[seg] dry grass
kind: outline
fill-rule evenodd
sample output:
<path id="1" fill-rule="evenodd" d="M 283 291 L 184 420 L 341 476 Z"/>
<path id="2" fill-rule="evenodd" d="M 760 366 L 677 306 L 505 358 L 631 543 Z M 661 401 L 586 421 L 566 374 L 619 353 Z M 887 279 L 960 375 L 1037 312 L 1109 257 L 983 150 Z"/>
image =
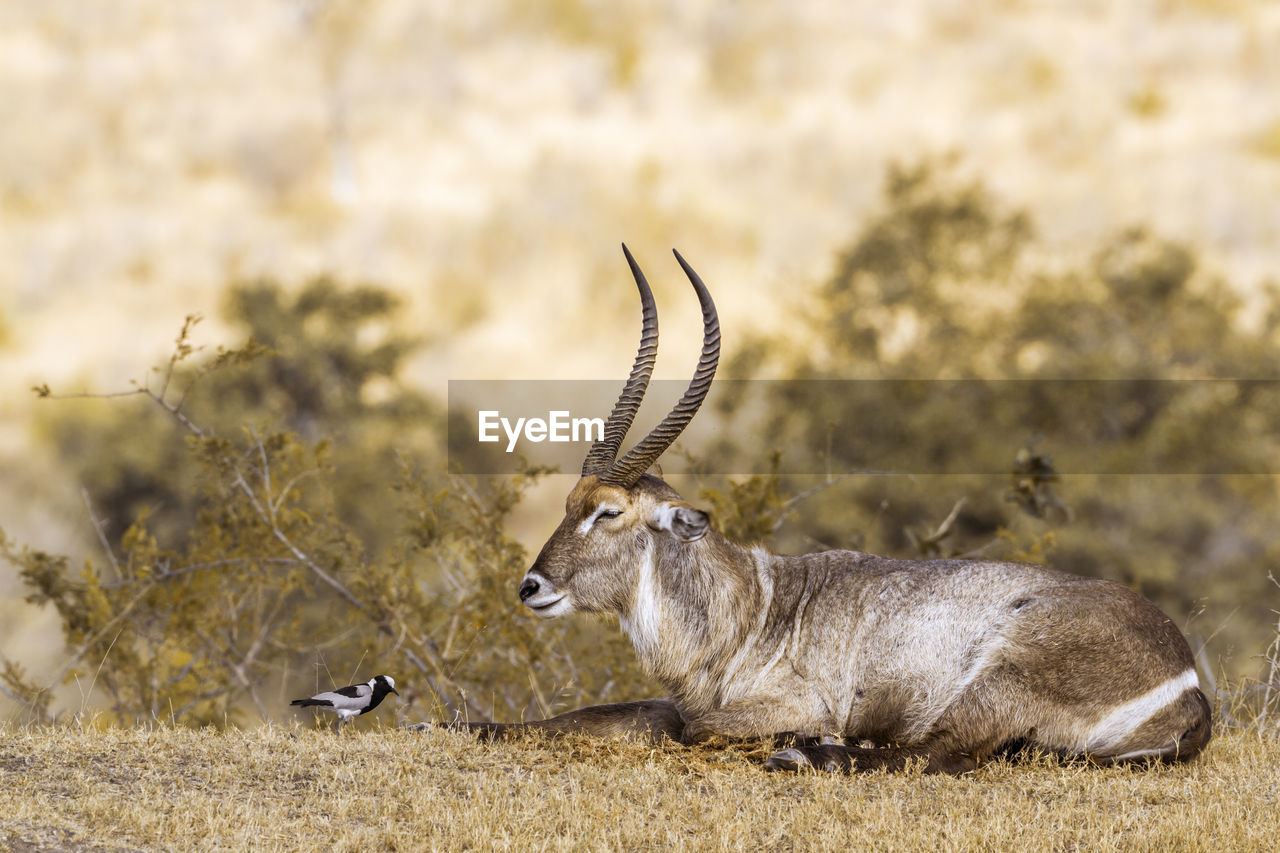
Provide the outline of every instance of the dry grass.
<path id="1" fill-rule="evenodd" d="M 1188 766 L 1142 771 L 1064 766 L 1045 759 L 1019 765 L 996 762 L 965 778 L 878 774 L 865 777 L 766 774 L 750 752 L 655 748 L 579 739 L 482 745 L 449 731 L 418 734 L 388 729 L 335 735 L 327 730 L 264 728 L 252 731 L 112 730 L 0 727 L 0 846 L 16 849 L 466 849 L 1011 849 L 1271 850 L 1280 836 L 1280 742 L 1237 729 L 1220 736 L 1202 759 Z"/>

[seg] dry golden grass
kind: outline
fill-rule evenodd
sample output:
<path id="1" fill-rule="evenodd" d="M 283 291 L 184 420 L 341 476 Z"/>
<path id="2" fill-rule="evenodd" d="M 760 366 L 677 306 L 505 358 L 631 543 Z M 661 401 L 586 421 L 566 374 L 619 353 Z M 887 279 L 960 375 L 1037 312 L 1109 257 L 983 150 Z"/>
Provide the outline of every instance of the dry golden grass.
<path id="1" fill-rule="evenodd" d="M 878 774 L 861 777 L 765 774 L 750 751 L 646 747 L 581 739 L 484 745 L 452 732 L 413 733 L 391 729 L 335 734 L 328 730 L 266 728 L 222 733 L 165 728 L 97 731 L 90 728 L 6 728 L 0 728 L 0 847 L 16 849 L 484 849 L 777 849 L 1273 850 L 1280 833 L 1280 741 L 1237 730 L 1220 735 L 1202 759 L 1187 766 L 1144 771 L 1065 766 L 1044 758 L 1014 765 L 998 761 L 962 778 Z"/>

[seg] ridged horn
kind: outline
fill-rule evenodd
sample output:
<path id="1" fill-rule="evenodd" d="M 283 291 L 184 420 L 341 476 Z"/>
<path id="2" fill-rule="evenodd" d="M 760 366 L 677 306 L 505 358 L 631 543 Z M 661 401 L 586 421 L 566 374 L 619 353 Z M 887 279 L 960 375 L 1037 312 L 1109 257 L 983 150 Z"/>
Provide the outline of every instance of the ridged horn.
<path id="1" fill-rule="evenodd" d="M 718 363 L 720 348 L 720 331 L 716 309 L 709 292 L 698 275 L 676 250 L 675 256 L 695 289 L 702 307 L 704 330 L 704 340 L 700 358 L 693 377 L 683 396 L 663 420 L 646 437 L 600 475 L 601 482 L 630 488 L 676 439 L 686 427 L 698 410 L 709 391 Z"/>
<path id="2" fill-rule="evenodd" d="M 658 341 L 658 322 L 655 302 L 651 290 L 643 273 L 624 243 L 622 247 L 639 291 L 642 309 L 642 331 L 640 343 L 630 374 L 605 424 L 602 438 L 593 444 L 584 460 L 581 475 L 603 474 L 616 459 L 621 443 L 630 427 L 642 402 L 656 361 Z"/>

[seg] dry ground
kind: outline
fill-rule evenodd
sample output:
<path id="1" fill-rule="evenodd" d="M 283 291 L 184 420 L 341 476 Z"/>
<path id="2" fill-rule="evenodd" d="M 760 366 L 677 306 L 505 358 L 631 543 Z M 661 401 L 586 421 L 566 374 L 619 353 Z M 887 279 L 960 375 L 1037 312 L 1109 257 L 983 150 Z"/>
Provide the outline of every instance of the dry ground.
<path id="1" fill-rule="evenodd" d="M 767 774 L 747 750 L 712 751 L 634 746 L 581 739 L 482 745 L 449 731 L 418 734 L 389 729 L 335 735 L 327 730 L 266 728 L 250 731 L 34 729 L 0 726 L 0 849 L 158 849 L 717 849 L 1274 850 L 1280 830 L 1280 741 L 1237 730 L 1220 735 L 1202 759 L 1187 766 L 1144 771 L 1064 766 L 1043 758 L 1019 765 L 997 762 L 963 778 L 879 774 L 862 777 Z"/>

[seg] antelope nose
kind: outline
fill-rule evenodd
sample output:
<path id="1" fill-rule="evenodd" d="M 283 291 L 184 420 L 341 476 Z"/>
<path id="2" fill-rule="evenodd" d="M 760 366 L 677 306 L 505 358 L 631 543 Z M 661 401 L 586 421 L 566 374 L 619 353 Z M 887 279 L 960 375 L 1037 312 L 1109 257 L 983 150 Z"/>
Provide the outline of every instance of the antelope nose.
<path id="1" fill-rule="evenodd" d="M 518 594 L 521 601 L 525 601 L 538 592 L 540 588 L 539 582 L 532 578 L 526 577 L 519 586 L 518 590 Z"/>

